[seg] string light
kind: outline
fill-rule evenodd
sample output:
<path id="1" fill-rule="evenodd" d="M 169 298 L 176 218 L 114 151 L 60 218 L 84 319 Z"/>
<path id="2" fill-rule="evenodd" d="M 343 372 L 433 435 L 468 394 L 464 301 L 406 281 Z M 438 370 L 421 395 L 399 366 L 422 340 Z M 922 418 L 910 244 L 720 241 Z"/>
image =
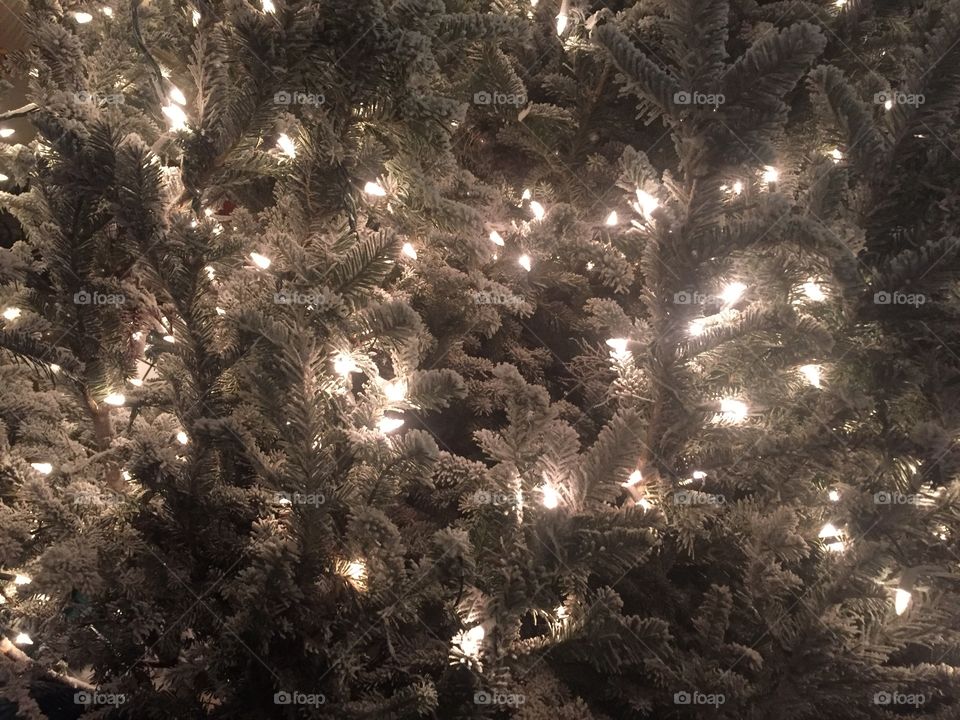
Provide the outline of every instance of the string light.
<path id="1" fill-rule="evenodd" d="M 3 311 L 2 316 L 5 320 L 10 321 L 15 320 L 20 317 L 21 313 L 21 309 L 17 307 L 8 307 Z"/>
<path id="2" fill-rule="evenodd" d="M 636 190 L 637 200 L 635 207 L 645 219 L 650 219 L 652 212 L 659 207 L 659 201 L 652 195 L 639 188 Z"/>
<path id="3" fill-rule="evenodd" d="M 189 438 L 186 432 L 181 430 L 176 435 L 177 440 L 180 444 L 185 445 L 189 443 Z"/>
<path id="4" fill-rule="evenodd" d="M 0 173 L 0 182 L 6 182 L 8 179 L 9 181 L 9 176 L 6 175 L 2 173 Z"/>
<path id="5" fill-rule="evenodd" d="M 417 251 L 411 243 L 408 242 L 403 244 L 401 251 L 403 254 L 411 259 L 416 260 L 418 256 Z"/>
<path id="6" fill-rule="evenodd" d="M 764 169 L 762 176 L 763 181 L 768 184 L 773 184 L 777 182 L 779 178 L 779 171 L 775 167 L 767 165 Z"/>
<path id="7" fill-rule="evenodd" d="M 223 308 L 219 306 L 215 308 L 216 314 L 219 316 L 225 316 L 227 311 Z"/>
<path id="8" fill-rule="evenodd" d="M 384 393 L 389 402 L 396 403 L 402 402 L 406 398 L 407 390 L 407 383 L 402 380 L 396 380 L 392 382 L 385 383 L 384 388 Z"/>
<path id="9" fill-rule="evenodd" d="M 52 373 L 57 374 L 61 371 L 62 367 L 57 364 L 53 363 L 49 367 Z"/>
<path id="10" fill-rule="evenodd" d="M 643 479 L 641 471 L 638 469 L 633 470 L 628 478 L 622 485 L 625 487 L 630 487 L 641 483 Z"/>
<path id="11" fill-rule="evenodd" d="M 7 138 L 13 135 L 16 131 L 12 128 L 0 128 L 0 138 Z"/>
<path id="12" fill-rule="evenodd" d="M 846 5 L 848 0 L 835 0 L 835 3 L 834 3 L 837 8 L 842 8 Z"/>
<path id="13" fill-rule="evenodd" d="M 893 105 L 893 101 L 889 99 L 884 102 L 884 106 L 885 110 L 889 111 L 892 109 Z"/>
<path id="14" fill-rule="evenodd" d="M 271 266 L 272 262 L 268 257 L 256 252 L 252 252 L 248 255 L 252 261 L 259 269 L 264 270 L 268 269 Z"/>
<path id="15" fill-rule="evenodd" d="M 498 246 L 504 246 L 505 243 L 503 238 L 496 230 L 492 230 L 489 235 L 489 238 L 491 242 Z"/>
<path id="16" fill-rule="evenodd" d="M 162 339 L 166 342 L 170 344 L 174 344 L 175 342 L 175 338 L 173 335 L 169 334 L 163 336 Z"/>
<path id="17" fill-rule="evenodd" d="M 276 9 L 274 3 L 270 0 L 261 0 L 261 4 L 263 12 L 270 14 L 275 13 Z"/>
<path id="18" fill-rule="evenodd" d="M 466 656 L 472 659 L 479 657 L 485 635 L 484 629 L 480 624 L 470 629 L 459 634 L 454 639 L 454 643 L 458 645 L 461 652 Z"/>
<path id="19" fill-rule="evenodd" d="M 192 24 L 194 27 L 198 26 L 202 16 L 200 12 L 196 10 L 192 10 Z"/>
<path id="20" fill-rule="evenodd" d="M 628 343 L 629 341 L 625 338 L 611 338 L 606 341 L 606 343 L 611 349 L 611 356 L 617 359 L 624 359 L 629 356 Z"/>
<path id="21" fill-rule="evenodd" d="M 168 118 L 170 130 L 175 131 L 184 130 L 187 126 L 187 116 L 183 109 L 177 105 L 172 104 L 165 106 L 161 109 L 164 115 Z"/>
<path id="22" fill-rule="evenodd" d="M 532 194 L 529 188 L 523 190 L 522 196 L 522 200 L 529 200 L 532 198 Z"/>
<path id="23" fill-rule="evenodd" d="M 834 149 L 830 151 L 829 155 L 835 164 L 840 162 L 844 157 L 843 153 L 838 148 L 834 148 Z"/>
<path id="24" fill-rule="evenodd" d="M 16 574 L 14 580 L 14 584 L 18 586 L 22 586 L 26 585 L 31 584 L 32 581 L 30 577 L 20 574 Z"/>
<path id="25" fill-rule="evenodd" d="M 128 378 L 127 382 L 132 385 L 136 387 L 141 387 L 143 384 L 143 380 L 139 378 Z"/>
<path id="26" fill-rule="evenodd" d="M 841 533 L 833 524 L 828 522 L 821 529 L 818 536 L 821 539 L 830 539 L 831 541 L 826 544 L 826 549 L 831 552 L 842 552 L 845 548 L 845 544 L 841 537 Z"/>
<path id="27" fill-rule="evenodd" d="M 644 511 L 649 511 L 654 507 L 652 502 L 644 497 L 636 501 L 636 504 L 640 506 Z"/>
<path id="28" fill-rule="evenodd" d="M 52 464 L 43 462 L 37 463 L 31 463 L 31 467 L 38 472 L 44 475 L 50 474 L 53 468 Z"/>
<path id="29" fill-rule="evenodd" d="M 532 266 L 532 260 L 528 254 L 522 254 L 518 259 L 518 264 L 525 270 L 529 272 Z"/>
<path id="30" fill-rule="evenodd" d="M 743 401 L 733 398 L 725 398 L 720 400 L 719 404 L 720 408 L 719 421 L 736 423 L 744 421 L 748 414 L 748 407 Z"/>
<path id="31" fill-rule="evenodd" d="M 559 506 L 560 498 L 558 491 L 552 484 L 547 483 L 542 486 L 539 489 L 543 496 L 542 501 L 543 506 L 548 509 L 554 509 Z"/>
<path id="32" fill-rule="evenodd" d="M 116 407 L 123 406 L 125 402 L 125 396 L 120 393 L 111 393 L 106 396 L 103 401 L 107 404 Z"/>
<path id="33" fill-rule="evenodd" d="M 744 189 L 744 185 L 742 181 L 738 180 L 734 182 L 732 189 L 735 195 L 740 195 Z"/>
<path id="34" fill-rule="evenodd" d="M 339 353 L 334 359 L 333 363 L 334 371 L 341 376 L 346 377 L 353 373 L 359 372 L 360 369 L 352 356 L 347 353 Z"/>
<path id="35" fill-rule="evenodd" d="M 530 200 L 530 208 L 536 220 L 542 220 L 545 216 L 546 212 L 542 204 L 534 200 Z"/>
<path id="36" fill-rule="evenodd" d="M 556 31 L 558 36 L 562 35 L 567 26 L 568 22 L 568 15 L 561 13 L 556 16 Z"/>
<path id="37" fill-rule="evenodd" d="M 840 497 L 839 491 L 835 489 L 831 489 L 828 493 L 828 497 L 831 502 L 835 502 L 839 501 Z"/>
<path id="38" fill-rule="evenodd" d="M 608 226 L 615 226 L 619 223 L 617 212 L 615 211 L 611 211 L 604 222 Z"/>
<path id="39" fill-rule="evenodd" d="M 370 181 L 365 184 L 363 192 L 371 196 L 382 197 L 386 195 L 386 191 L 379 183 Z"/>
<path id="40" fill-rule="evenodd" d="M 367 567 L 365 562 L 361 558 L 347 562 L 342 568 L 341 573 L 356 589 L 361 590 L 366 589 L 367 575 Z"/>
<path id="41" fill-rule="evenodd" d="M 815 302 L 819 302 L 825 300 L 826 296 L 819 282 L 813 279 L 810 279 L 802 285 L 803 292 L 808 299 Z"/>
<path id="42" fill-rule="evenodd" d="M 92 21 L 94 17 L 90 14 L 85 12 L 74 12 L 73 16 L 75 20 L 78 24 L 86 24 Z"/>
<path id="43" fill-rule="evenodd" d="M 379 429 L 381 433 L 385 435 L 396 430 L 404 425 L 404 419 L 385 416 L 379 421 Z"/>
<path id="44" fill-rule="evenodd" d="M 101 11 L 105 16 L 109 17 L 113 17 L 113 10 L 110 6 L 106 6 L 102 8 L 101 7 Z"/>
<path id="45" fill-rule="evenodd" d="M 208 265 L 204 268 L 208 277 L 211 281 L 216 279 L 216 274 L 215 270 L 213 266 Z"/>
<path id="46" fill-rule="evenodd" d="M 898 616 L 903 614 L 907 609 L 911 602 L 912 598 L 912 594 L 908 591 L 902 588 L 897 588 L 895 592 L 895 611 Z"/>
<path id="47" fill-rule="evenodd" d="M 813 387 L 820 388 L 821 386 L 821 366 L 816 364 L 808 364 L 798 367 L 799 371 Z"/>
<path id="48" fill-rule="evenodd" d="M 169 93 L 169 96 L 172 101 L 180 105 L 186 105 L 187 100 L 183 92 L 176 86 L 172 86 Z"/>
<path id="49" fill-rule="evenodd" d="M 18 645 L 32 645 L 33 642 L 29 635 L 25 633 L 20 633 L 15 636 L 14 643 Z"/>
<path id="50" fill-rule="evenodd" d="M 692 472 L 692 478 L 696 480 L 701 480 L 707 478 L 707 473 L 701 470 L 696 470 Z"/>
<path id="51" fill-rule="evenodd" d="M 726 305 L 731 305 L 737 302 L 743 294 L 747 287 L 746 285 L 740 282 L 733 282 L 726 286 L 721 293 L 720 297 Z"/>
<path id="52" fill-rule="evenodd" d="M 296 146 L 293 140 L 289 136 L 282 132 L 277 139 L 277 146 L 284 154 L 291 158 L 296 158 Z M 269 0 L 265 0 L 265 2 L 269 2 Z"/>
<path id="53" fill-rule="evenodd" d="M 695 336 L 700 336 L 705 331 L 707 322 L 705 318 L 698 318 L 690 323 L 689 330 L 690 335 Z"/>

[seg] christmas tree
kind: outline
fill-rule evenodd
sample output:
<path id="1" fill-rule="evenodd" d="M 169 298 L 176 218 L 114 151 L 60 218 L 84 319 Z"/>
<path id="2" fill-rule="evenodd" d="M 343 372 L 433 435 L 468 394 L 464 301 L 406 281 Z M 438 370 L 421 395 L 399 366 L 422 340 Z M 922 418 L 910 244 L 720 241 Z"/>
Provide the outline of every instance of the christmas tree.
<path id="1" fill-rule="evenodd" d="M 32 0 L 10 14 L 30 39 L 3 57 L 6 97 L 0 100 L 0 185 L 7 245 L 0 257 L 0 718 L 506 718 L 566 720 L 660 719 L 955 718 L 960 710 L 960 454 L 955 441 L 960 428 L 960 191 L 960 2 L 641 0 L 635 3 L 439 0 L 69 3 Z"/>

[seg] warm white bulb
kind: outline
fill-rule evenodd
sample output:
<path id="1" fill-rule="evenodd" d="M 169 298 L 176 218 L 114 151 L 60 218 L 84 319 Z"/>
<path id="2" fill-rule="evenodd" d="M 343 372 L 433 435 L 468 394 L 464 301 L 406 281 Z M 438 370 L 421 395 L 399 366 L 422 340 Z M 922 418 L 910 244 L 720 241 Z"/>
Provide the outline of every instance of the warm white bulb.
<path id="1" fill-rule="evenodd" d="M 175 342 L 175 337 L 172 335 L 168 334 L 163 336 L 162 339 L 166 342 L 172 344 L 176 343 Z"/>
<path id="2" fill-rule="evenodd" d="M 638 188 L 636 191 L 637 199 L 638 199 L 637 206 L 642 216 L 647 219 L 650 219 L 652 212 L 659 207 L 659 201 L 652 195 L 643 190 Z"/>
<path id="3" fill-rule="evenodd" d="M 838 553 L 842 552 L 846 549 L 846 545 L 844 541 L 840 540 L 835 540 L 837 541 L 830 542 L 826 544 L 826 549 L 830 552 Z"/>
<path id="4" fill-rule="evenodd" d="M 216 279 L 216 275 L 215 268 L 209 265 L 204 268 L 208 277 L 211 281 Z"/>
<path id="5" fill-rule="evenodd" d="M 743 182 L 738 180 L 739 181 L 735 181 L 732 187 L 733 193 L 736 195 L 740 195 L 744 188 Z"/>
<path id="6" fill-rule="evenodd" d="M 725 398 L 720 401 L 720 406 L 721 420 L 729 422 L 741 422 L 746 419 L 748 412 L 747 406 L 743 401 L 732 398 Z"/>
<path id="7" fill-rule="evenodd" d="M 828 497 L 830 501 L 835 502 L 839 501 L 840 497 L 839 492 L 835 489 L 831 489 L 828 493 Z"/>
<path id="8" fill-rule="evenodd" d="M 0 182 L 5 182 L 9 180 L 9 176 L 6 175 L 2 173 L 0 173 Z"/>
<path id="9" fill-rule="evenodd" d="M 615 226 L 619 223 L 617 212 L 615 211 L 611 211 L 604 222 L 608 226 Z"/>
<path id="10" fill-rule="evenodd" d="M 189 438 L 185 431 L 179 431 L 176 435 L 176 439 L 180 444 L 185 445 L 189 443 Z"/>
<path id="11" fill-rule="evenodd" d="M 779 171 L 774 167 L 769 165 L 764 167 L 764 170 L 762 176 L 763 181 L 769 184 L 777 182 L 779 175 Z"/>
<path id="12" fill-rule="evenodd" d="M 93 20 L 93 16 L 91 14 L 84 12 L 74 12 L 73 14 L 75 21 L 79 24 L 85 24 L 90 22 Z"/>
<path id="13" fill-rule="evenodd" d="M 701 335 L 705 331 L 706 327 L 706 320 L 702 318 L 694 320 L 690 323 L 689 330 L 690 335 L 695 337 Z"/>
<path id="14" fill-rule="evenodd" d="M 417 251 L 411 243 L 408 242 L 403 244 L 401 251 L 403 254 L 411 259 L 416 260 L 418 256 Z"/>
<path id="15" fill-rule="evenodd" d="M 141 387 L 143 384 L 143 380 L 139 378 L 128 378 L 127 382 L 135 387 Z"/>
<path id="16" fill-rule="evenodd" d="M 339 375 L 346 377 L 352 373 L 359 372 L 359 368 L 352 356 L 346 353 L 339 353 L 334 359 L 333 363 L 334 371 Z"/>
<path id="17" fill-rule="evenodd" d="M 187 115 L 181 107 L 174 104 L 163 106 L 162 113 L 168 118 L 170 130 L 175 131 L 181 130 L 187 128 Z"/>
<path id="18" fill-rule="evenodd" d="M 50 474 L 52 471 L 53 467 L 51 463 L 31 463 L 31 467 L 38 472 L 45 475 Z"/>
<path id="19" fill-rule="evenodd" d="M 897 588 L 895 594 L 895 611 L 897 615 L 902 615 L 907 609 L 911 602 L 912 597 L 910 592 L 901 588 Z"/>
<path id="20" fill-rule="evenodd" d="M 540 490 L 543 496 L 542 501 L 543 506 L 548 509 L 554 509 L 559 506 L 560 497 L 556 488 L 550 484 L 546 484 L 540 487 Z"/>
<path id="21" fill-rule="evenodd" d="M 101 10 L 101 11 L 104 15 L 108 17 L 112 17 L 113 15 L 113 10 L 112 8 L 108 6 L 104 6 Z"/>
<path id="22" fill-rule="evenodd" d="M 703 471 L 699 470 L 692 471 L 692 478 L 696 480 L 701 480 L 707 477 L 707 473 Z"/>
<path id="23" fill-rule="evenodd" d="M 534 200 L 530 200 L 530 208 L 536 220 L 542 220 L 545 216 L 546 212 L 542 204 Z"/>
<path id="24" fill-rule="evenodd" d="M 523 193 L 522 194 L 522 200 L 529 200 L 532 198 L 532 194 L 530 190 L 531 189 L 524 189 Z"/>
<path id="25" fill-rule="evenodd" d="M 811 385 L 817 388 L 821 388 L 821 366 L 816 364 L 809 364 L 798 367 L 798 370 L 806 379 Z"/>
<path id="26" fill-rule="evenodd" d="M 834 148 L 829 154 L 835 163 L 839 163 L 844 157 L 842 152 L 838 148 Z"/>
<path id="27" fill-rule="evenodd" d="M 21 309 L 16 307 L 9 307 L 4 310 L 2 314 L 3 318 L 9 321 L 13 321 L 20 317 L 21 313 Z"/>
<path id="28" fill-rule="evenodd" d="M 343 575 L 354 585 L 361 588 L 365 585 L 367 577 L 367 568 L 364 561 L 359 559 L 348 562 L 344 568 Z"/>
<path id="29" fill-rule="evenodd" d="M 193 10 L 192 13 L 192 26 L 198 26 L 202 16 L 199 11 Z"/>
<path id="30" fill-rule="evenodd" d="M 389 402 L 396 403 L 401 402 L 405 399 L 407 392 L 407 383 L 402 380 L 395 380 L 395 381 L 384 383 L 384 393 Z"/>
<path id="31" fill-rule="evenodd" d="M 641 498 L 635 502 L 645 511 L 648 511 L 654 507 L 652 503 L 649 499 L 645 498 Z"/>
<path id="32" fill-rule="evenodd" d="M 260 269 L 264 270 L 270 268 L 272 261 L 268 257 L 256 252 L 251 252 L 249 256 L 253 263 Z"/>
<path id="33" fill-rule="evenodd" d="M 56 374 L 60 372 L 62 368 L 57 364 L 54 363 L 49 366 L 52 373 Z"/>
<path id="34" fill-rule="evenodd" d="M 296 157 L 296 146 L 293 140 L 285 133 L 281 133 L 277 139 L 277 146 L 284 154 L 291 158 Z"/>
<path id="35" fill-rule="evenodd" d="M 0 128 L 0 138 L 7 138 L 13 135 L 16 131 L 12 128 Z"/>
<path id="36" fill-rule="evenodd" d="M 227 311 L 223 308 L 219 306 L 215 308 L 215 311 L 218 316 L 225 316 Z"/>
<path id="37" fill-rule="evenodd" d="M 884 104 L 884 108 L 888 111 L 892 109 L 893 105 L 893 101 L 888 99 L 889 100 L 886 100 Z"/>
<path id="38" fill-rule="evenodd" d="M 643 479 L 641 471 L 639 469 L 635 469 L 629 476 L 626 482 L 623 483 L 623 486 L 628 487 L 641 483 Z"/>
<path id="39" fill-rule="evenodd" d="M 828 522 L 822 528 L 819 533 L 818 538 L 834 538 L 839 536 L 839 531 L 833 524 Z"/>
<path id="40" fill-rule="evenodd" d="M 606 341 L 606 343 L 611 349 L 611 353 L 615 358 L 622 359 L 629 355 L 628 346 L 628 339 L 624 338 L 611 338 Z"/>
<path id="41" fill-rule="evenodd" d="M 490 241 L 499 246 L 504 246 L 505 242 L 501 235 L 495 230 L 492 230 L 489 235 Z"/>
<path id="42" fill-rule="evenodd" d="M 403 426 L 405 421 L 403 419 L 384 416 L 379 423 L 379 429 L 382 434 L 387 434 Z"/>
<path id="43" fill-rule="evenodd" d="M 737 302 L 743 294 L 747 287 L 746 285 L 740 282 L 733 282 L 726 286 L 721 293 L 720 297 L 726 305 L 731 305 Z"/>
<path id="44" fill-rule="evenodd" d="M 566 28 L 568 23 L 568 18 L 566 14 L 561 13 L 557 15 L 556 20 L 556 26 L 557 36 L 562 35 Z"/>
<path id="45" fill-rule="evenodd" d="M 29 585 L 32 581 L 27 575 L 17 574 L 14 579 L 14 584 L 18 586 Z"/>
<path id="46" fill-rule="evenodd" d="M 479 656 L 483 641 L 485 636 L 485 632 L 482 626 L 478 625 L 458 635 L 459 647 L 462 653 L 468 657 L 475 658 Z"/>
<path id="47" fill-rule="evenodd" d="M 176 86 L 172 86 L 169 93 L 169 96 L 172 101 L 180 105 L 186 105 L 187 100 L 183 92 Z"/>
<path id="48" fill-rule="evenodd" d="M 826 296 L 819 282 L 814 280 L 810 280 L 802 284 L 803 292 L 809 300 L 817 302 L 825 300 Z"/>
<path id="49" fill-rule="evenodd" d="M 532 260 L 528 254 L 522 254 L 518 259 L 518 264 L 524 269 L 529 272 L 532 266 Z"/>
<path id="50" fill-rule="evenodd" d="M 835 0 L 835 6 L 839 8 L 841 8 L 845 6 L 846 5 L 848 0 Z"/>
<path id="51" fill-rule="evenodd" d="M 103 401 L 107 404 L 116 407 L 123 406 L 125 402 L 125 396 L 120 393 L 111 393 L 106 396 Z"/>
<path id="52" fill-rule="evenodd" d="M 32 645 L 33 642 L 29 635 L 25 633 L 20 633 L 15 636 L 14 643 L 18 645 Z"/>
<path id="53" fill-rule="evenodd" d="M 261 6 L 264 13 L 274 13 L 276 10 L 274 3 L 270 0 L 261 0 Z"/>
<path id="54" fill-rule="evenodd" d="M 369 195 L 378 197 L 382 197 L 386 195 L 386 191 L 379 183 L 370 181 L 366 183 L 364 187 L 364 192 Z"/>

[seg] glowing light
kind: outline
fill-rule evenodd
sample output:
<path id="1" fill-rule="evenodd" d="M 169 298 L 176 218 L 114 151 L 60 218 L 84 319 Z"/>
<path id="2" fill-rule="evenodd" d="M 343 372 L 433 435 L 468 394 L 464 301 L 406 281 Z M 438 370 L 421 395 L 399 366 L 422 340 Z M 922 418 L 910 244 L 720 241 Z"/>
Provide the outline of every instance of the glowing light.
<path id="1" fill-rule="evenodd" d="M 211 281 L 216 279 L 216 275 L 215 270 L 213 266 L 207 265 L 209 266 L 205 266 L 205 270 L 208 277 Z"/>
<path id="2" fill-rule="evenodd" d="M 803 282 L 802 288 L 804 293 L 808 299 L 815 302 L 819 302 L 825 300 L 826 296 L 819 282 L 811 279 L 804 283 Z"/>
<path id="3" fill-rule="evenodd" d="M 21 574 L 17 574 L 14 579 L 14 584 L 18 586 L 28 585 L 32 582 L 31 578 L 27 576 Z"/>
<path id="4" fill-rule="evenodd" d="M 543 496 L 542 501 L 543 506 L 548 509 L 554 509 L 559 506 L 560 497 L 556 488 L 550 484 L 545 484 L 539 488 L 539 489 Z"/>
<path id="5" fill-rule="evenodd" d="M 162 113 L 168 118 L 171 131 L 178 131 L 187 128 L 187 115 L 181 107 L 174 104 L 163 106 Z"/>
<path id="6" fill-rule="evenodd" d="M 808 364 L 799 367 L 798 370 L 806 379 L 811 385 L 817 388 L 821 388 L 821 366 L 816 364 Z"/>
<path id="7" fill-rule="evenodd" d="M 522 194 L 522 200 L 529 200 L 532 198 L 532 194 L 530 190 L 531 189 L 524 189 L 524 190 Z"/>
<path id="8" fill-rule="evenodd" d="M 52 471 L 53 467 L 51 463 L 39 462 L 41 463 L 31 463 L 31 467 L 38 472 L 45 475 L 50 474 Z"/>
<path id="9" fill-rule="evenodd" d="M 21 316 L 21 309 L 16 307 L 8 307 L 3 311 L 2 315 L 5 320 L 11 321 L 15 320 Z"/>
<path id="10" fill-rule="evenodd" d="M 75 20 L 78 24 L 86 24 L 92 21 L 94 17 L 90 14 L 85 12 L 74 12 L 73 16 Z"/>
<path id="11" fill-rule="evenodd" d="M 562 35 L 567 26 L 568 22 L 568 18 L 566 14 L 561 13 L 557 15 L 556 20 L 556 26 L 557 36 Z"/>
<path id="12" fill-rule="evenodd" d="M 20 633 L 15 636 L 14 643 L 18 645 L 32 645 L 33 642 L 29 635 L 25 633 Z"/>
<path id="13" fill-rule="evenodd" d="M 128 378 L 127 382 L 132 385 L 136 387 L 141 387 L 143 384 L 143 380 L 139 378 Z"/>
<path id="14" fill-rule="evenodd" d="M 893 101 L 888 99 L 884 103 L 884 109 L 888 111 L 892 109 L 893 105 Z"/>
<path id="15" fill-rule="evenodd" d="M 828 522 L 823 527 L 820 531 L 818 537 L 821 538 L 831 538 L 839 536 L 839 531 L 833 524 Z"/>
<path id="16" fill-rule="evenodd" d="M 193 10 L 192 13 L 192 24 L 194 27 L 198 26 L 202 16 L 199 11 Z"/>
<path id="17" fill-rule="evenodd" d="M 169 96 L 172 101 L 180 105 L 186 105 L 187 100 L 185 96 L 181 90 L 177 86 L 172 86 L 169 93 Z"/>
<path id="18" fill-rule="evenodd" d="M 743 294 L 747 287 L 745 284 L 738 282 L 733 282 L 726 286 L 721 293 L 720 297 L 726 305 L 731 305 L 737 302 Z"/>
<path id="19" fill-rule="evenodd" d="M 390 402 L 395 403 L 401 402 L 406 398 L 407 390 L 407 383 L 402 380 L 397 380 L 390 382 L 384 384 L 384 393 L 386 397 Z"/>
<path id="20" fill-rule="evenodd" d="M 837 8 L 841 8 L 845 6 L 846 5 L 848 0 L 835 0 L 835 3 L 834 3 Z"/>
<path id="21" fill-rule="evenodd" d="M 746 419 L 748 412 L 748 407 L 743 401 L 732 398 L 725 398 L 720 401 L 720 420 L 728 422 L 741 422 Z"/>
<path id="22" fill-rule="evenodd" d="M 699 470 L 695 470 L 692 474 L 692 478 L 696 480 L 701 480 L 707 478 L 707 473 L 703 471 Z"/>
<path id="23" fill-rule="evenodd" d="M 460 634 L 455 640 L 459 646 L 462 653 L 468 657 L 475 658 L 479 656 L 483 641 L 485 636 L 485 632 L 482 626 L 478 625 Z"/>
<path id="24" fill-rule="evenodd" d="M 769 165 L 764 167 L 764 170 L 762 176 L 763 181 L 768 184 L 777 183 L 779 176 L 779 171 L 774 167 Z"/>
<path id="25" fill-rule="evenodd" d="M 636 468 L 629 476 L 627 480 L 623 484 L 624 487 L 628 487 L 636 485 L 642 482 L 643 478 L 640 470 Z"/>
<path id="26" fill-rule="evenodd" d="M 505 242 L 501 235 L 495 230 L 492 230 L 489 235 L 489 238 L 491 242 L 498 246 L 504 246 Z"/>
<path id="27" fill-rule="evenodd" d="M 912 600 L 912 596 L 910 592 L 901 588 L 897 588 L 895 594 L 895 611 L 897 615 L 901 615 L 906 611 Z"/>
<path id="28" fill-rule="evenodd" d="M 105 16 L 109 17 L 113 17 L 113 9 L 110 7 L 106 6 L 102 8 L 101 7 L 101 11 Z"/>
<path id="29" fill-rule="evenodd" d="M 5 182 L 9 180 L 9 176 L 6 175 L 2 173 L 0 173 L 0 182 Z"/>
<path id="30" fill-rule="evenodd" d="M 532 266 L 532 260 L 528 254 L 522 254 L 518 259 L 518 264 L 524 269 L 529 272 Z"/>
<path id="31" fill-rule="evenodd" d="M 536 220 L 542 220 L 545 216 L 546 212 L 542 204 L 534 200 L 530 200 L 530 208 Z"/>
<path id="32" fill-rule="evenodd" d="M 659 201 L 652 195 L 643 190 L 638 188 L 636 191 L 638 201 L 635 207 L 645 219 L 650 219 L 652 212 L 659 207 Z"/>
<path id="33" fill-rule="evenodd" d="M 264 270 L 268 269 L 271 266 L 272 262 L 268 257 L 256 252 L 252 252 L 248 255 L 252 261 L 259 269 Z"/>
<path id="34" fill-rule="evenodd" d="M 161 338 L 166 342 L 172 344 L 176 343 L 175 336 L 167 334 L 169 335 L 165 335 Z"/>
<path id="35" fill-rule="evenodd" d="M 344 377 L 348 376 L 352 373 L 359 372 L 360 370 L 357 364 L 352 356 L 346 353 L 339 353 L 334 359 L 333 366 L 336 373 Z"/>
<path id="36" fill-rule="evenodd" d="M 180 444 L 184 445 L 188 444 L 189 440 L 188 436 L 185 431 L 180 430 L 176 435 L 177 440 Z"/>
<path id="37" fill-rule="evenodd" d="M 367 568 L 366 563 L 362 560 L 359 559 L 348 562 L 345 566 L 342 573 L 344 577 L 348 579 L 355 588 L 362 589 L 366 588 L 367 574 Z"/>
<path id="38" fill-rule="evenodd" d="M 385 435 L 396 430 L 404 425 L 404 419 L 385 416 L 379 421 L 379 429 L 381 433 Z"/>
<path id="39" fill-rule="evenodd" d="M 844 157 L 843 153 L 837 148 L 835 148 L 828 154 L 835 163 L 839 163 Z"/>
<path id="40" fill-rule="evenodd" d="M 215 307 L 215 311 L 218 316 L 224 316 L 226 315 L 226 311 L 224 308 L 220 307 Z"/>
<path id="41" fill-rule="evenodd" d="M 56 374 L 60 372 L 62 368 L 57 364 L 54 363 L 49 366 L 52 373 Z"/>
<path id="42" fill-rule="evenodd" d="M 370 181 L 366 183 L 363 190 L 365 194 L 378 197 L 382 197 L 386 195 L 386 191 L 379 183 Z"/>
<path id="43" fill-rule="evenodd" d="M 557 620 L 562 621 L 569 617 L 569 613 L 567 609 L 564 605 L 559 605 L 555 610 Z"/>
<path id="44" fill-rule="evenodd" d="M 839 501 L 840 497 L 839 492 L 835 489 L 831 489 L 828 493 L 828 497 L 830 501 L 835 502 Z"/>
<path id="45" fill-rule="evenodd" d="M 689 331 L 690 335 L 695 336 L 700 336 L 705 331 L 706 327 L 706 318 L 700 318 L 691 322 L 689 327 Z"/>
<path id="46" fill-rule="evenodd" d="M 277 139 L 277 146 L 284 154 L 291 158 L 296 157 L 296 146 L 293 140 L 289 136 L 282 132 Z"/>
<path id="47" fill-rule="evenodd" d="M 104 402 L 109 405 L 117 407 L 124 405 L 125 401 L 125 396 L 120 393 L 111 393 L 104 398 Z"/>
<path id="48" fill-rule="evenodd" d="M 611 355 L 618 359 L 624 359 L 630 354 L 628 348 L 628 339 L 624 338 L 611 338 L 606 341 L 606 343 L 611 349 Z"/>
<path id="49" fill-rule="evenodd" d="M 124 470 L 123 472 L 122 470 L 122 477 L 124 480 L 129 482 L 132 478 L 132 477 L 129 471 Z"/>
<path id="50" fill-rule="evenodd" d="M 411 259 L 416 260 L 418 256 L 417 251 L 411 243 L 408 242 L 403 244 L 401 251 L 403 254 Z"/>
<path id="51" fill-rule="evenodd" d="M 645 511 L 648 511 L 654 507 L 652 502 L 646 498 L 641 498 L 635 502 Z"/>
<path id="52" fill-rule="evenodd" d="M 615 226 L 619 223 L 617 212 L 615 211 L 611 211 L 604 222 L 608 226 Z"/>
<path id="53" fill-rule="evenodd" d="M 740 195 L 744 188 L 743 182 L 738 180 L 733 185 L 732 190 L 735 195 Z"/>
<path id="54" fill-rule="evenodd" d="M 0 138 L 7 138 L 11 136 L 15 133 L 15 130 L 11 128 L 0 128 Z"/>
<path id="55" fill-rule="evenodd" d="M 276 10 L 274 3 L 270 0 L 261 0 L 261 6 L 264 13 L 273 14 Z"/>

